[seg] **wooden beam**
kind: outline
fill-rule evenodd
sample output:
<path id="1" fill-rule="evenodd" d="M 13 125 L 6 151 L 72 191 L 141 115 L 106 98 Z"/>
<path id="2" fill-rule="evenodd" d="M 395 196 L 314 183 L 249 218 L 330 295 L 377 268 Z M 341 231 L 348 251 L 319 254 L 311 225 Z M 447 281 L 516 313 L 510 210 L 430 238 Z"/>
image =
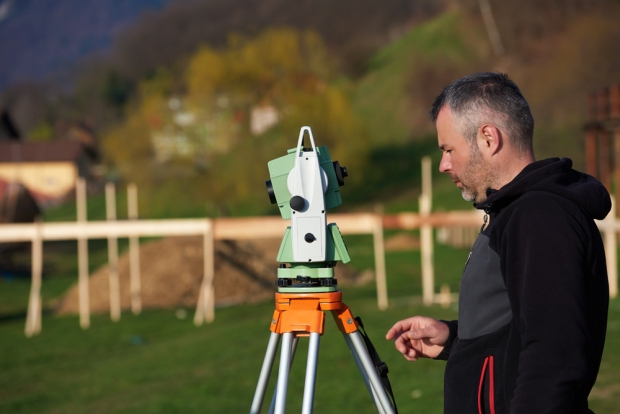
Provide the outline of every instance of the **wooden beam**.
<path id="1" fill-rule="evenodd" d="M 130 285 L 131 307 L 133 314 L 140 314 L 142 309 L 141 302 L 141 286 L 140 263 L 139 239 L 137 235 L 131 235 L 129 238 L 129 250 L 130 272 Z M 133 221 L 138 220 L 138 210 L 137 187 L 134 183 L 128 185 L 127 189 L 128 205 L 128 219 Z"/>
<path id="2" fill-rule="evenodd" d="M 107 238 L 108 240 L 108 259 L 109 281 L 110 313 L 112 321 L 116 321 L 120 320 L 121 313 L 120 294 L 120 288 L 118 266 L 118 241 L 115 235 L 109 234 Z M 113 183 L 106 183 L 105 189 L 106 209 L 106 217 L 109 222 L 116 222 L 116 209 L 115 186 Z"/>
<path id="3" fill-rule="evenodd" d="M 434 250 L 433 227 L 427 223 L 423 223 L 420 228 L 420 249 L 422 269 L 422 287 L 423 303 L 429 307 L 434 301 Z M 419 207 L 420 217 L 425 218 L 431 214 L 432 206 L 432 181 L 431 162 L 430 157 L 424 157 L 422 161 L 422 193 L 419 198 Z"/>
<path id="4" fill-rule="evenodd" d="M 611 155 L 611 145 L 610 132 L 606 130 L 600 130 L 598 136 L 599 134 L 598 160 L 598 164 L 600 175 L 599 179 L 609 192 L 612 192 L 611 181 L 612 176 L 611 171 L 612 171 L 611 162 L 612 164 Z"/>
<path id="5" fill-rule="evenodd" d="M 76 235 L 72 238 L 77 238 L 78 248 L 78 281 L 79 303 L 80 325 L 82 329 L 88 329 L 90 325 L 89 288 L 88 249 L 88 239 L 83 235 Z M 77 223 L 70 223 L 82 226 L 86 225 L 87 219 L 86 181 L 81 177 L 77 179 L 76 185 Z M 42 228 L 42 236 L 45 240 L 44 232 Z"/>
<path id="6" fill-rule="evenodd" d="M 26 336 L 30 337 L 41 332 L 41 314 L 42 310 L 41 295 L 42 272 L 43 258 L 43 250 L 41 237 L 37 235 L 32 241 L 32 270 L 31 287 L 26 321 L 25 332 Z M 34 226 L 40 225 L 38 218 Z"/>
<path id="7" fill-rule="evenodd" d="M 214 319 L 215 300 L 213 283 L 214 281 L 214 235 L 213 226 L 209 226 L 204 233 L 203 248 L 203 278 L 200 289 L 194 319 L 194 323 L 197 327 L 204 322 L 211 323 Z"/>
<path id="8" fill-rule="evenodd" d="M 608 276 L 609 292 L 610 297 L 613 298 L 617 297 L 618 293 L 617 246 L 617 232 L 611 227 L 603 231 L 604 243 Z M 606 221 L 616 222 L 616 209 L 614 204 L 606 219 Z"/>
<path id="9" fill-rule="evenodd" d="M 289 222 L 278 217 L 252 217 L 248 218 L 192 219 L 150 220 L 117 220 L 112 222 L 100 221 L 41 223 L 41 236 L 43 240 L 73 240 L 81 238 L 92 239 L 105 239 L 111 236 L 119 238 L 136 235 L 142 237 L 202 235 L 212 220 L 214 225 L 214 240 L 231 239 L 258 239 L 282 237 Z M 416 229 L 427 224 L 433 227 L 474 226 L 481 224 L 483 212 L 476 210 L 466 211 L 436 212 L 423 217 L 415 213 L 404 213 L 383 216 L 383 228 L 410 230 Z M 375 213 L 352 213 L 350 214 L 333 214 L 328 216 L 328 222 L 336 222 L 342 234 L 373 234 Z M 0 242 L 13 241 L 31 241 L 35 235 L 34 224 L 1 224 Z"/>
<path id="10" fill-rule="evenodd" d="M 378 307 L 380 310 L 384 310 L 388 308 L 388 297 L 386 276 L 385 253 L 383 231 L 383 222 L 382 218 L 383 212 L 383 206 L 378 204 L 375 208 L 375 224 L 373 234 L 373 241 L 375 265 L 375 273 Z"/>

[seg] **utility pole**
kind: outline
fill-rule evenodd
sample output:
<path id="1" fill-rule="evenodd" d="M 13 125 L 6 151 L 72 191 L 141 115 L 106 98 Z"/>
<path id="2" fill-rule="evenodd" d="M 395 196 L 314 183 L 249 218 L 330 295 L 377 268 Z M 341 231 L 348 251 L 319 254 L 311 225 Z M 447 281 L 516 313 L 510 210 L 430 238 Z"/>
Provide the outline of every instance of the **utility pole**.
<path id="1" fill-rule="evenodd" d="M 495 56 L 498 57 L 502 56 L 504 53 L 504 48 L 501 39 L 490 5 L 489 0 L 478 0 L 480 9 Z"/>

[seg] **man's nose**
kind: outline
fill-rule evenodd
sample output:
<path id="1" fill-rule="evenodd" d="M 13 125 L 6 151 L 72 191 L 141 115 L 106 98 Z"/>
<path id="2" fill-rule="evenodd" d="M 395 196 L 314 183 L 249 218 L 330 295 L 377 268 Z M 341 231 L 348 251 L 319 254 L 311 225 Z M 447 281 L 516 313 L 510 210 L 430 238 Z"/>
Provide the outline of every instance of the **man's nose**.
<path id="1" fill-rule="evenodd" d="M 439 170 L 441 173 L 445 173 L 451 170 L 451 164 L 448 158 L 449 157 L 447 153 L 443 153 L 439 166 Z"/>

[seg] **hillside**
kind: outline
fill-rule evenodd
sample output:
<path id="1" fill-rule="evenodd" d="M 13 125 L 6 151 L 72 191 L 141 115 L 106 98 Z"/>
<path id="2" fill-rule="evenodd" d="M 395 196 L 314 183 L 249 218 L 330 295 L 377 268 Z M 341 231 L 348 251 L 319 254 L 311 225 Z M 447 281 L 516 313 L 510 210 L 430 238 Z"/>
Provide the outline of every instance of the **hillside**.
<path id="1" fill-rule="evenodd" d="M 363 71 L 364 63 L 378 49 L 399 36 L 411 26 L 441 12 L 445 7 L 445 1 L 419 0 L 388 0 L 380 2 L 349 0 L 301 0 L 293 2 L 285 0 L 146 0 L 127 2 L 117 0 L 102 2 L 91 0 L 76 3 L 69 0 L 60 0 L 48 3 L 31 0 L 0 0 L 0 30 L 0 61 L 12 63 L 0 67 L 0 106 L 8 106 L 21 131 L 30 134 L 44 123 L 59 118 L 75 118 L 88 119 L 96 129 L 106 129 L 111 122 L 117 122 L 119 113 L 132 98 L 140 79 L 152 76 L 159 68 L 182 73 L 185 62 L 202 46 L 207 44 L 217 48 L 225 46 L 233 33 L 251 37 L 270 27 L 286 27 L 316 30 L 325 40 L 336 63 L 349 75 L 356 76 Z"/>
<path id="2" fill-rule="evenodd" d="M 86 120 L 100 132 L 112 178 L 138 181 L 153 215 L 222 214 L 263 214 L 265 163 L 289 146 L 300 125 L 309 124 L 352 173 L 342 194 L 357 205 L 379 200 L 401 206 L 402 193 L 415 202 L 419 178 L 419 160 L 423 155 L 435 154 L 434 129 L 426 118 L 431 101 L 447 83 L 461 76 L 478 70 L 505 71 L 515 80 L 530 103 L 536 120 L 535 145 L 537 157 L 570 156 L 577 168 L 583 167 L 583 126 L 587 93 L 618 81 L 620 70 L 618 7 L 614 1 L 525 1 L 519 9 L 502 3 L 492 4 L 505 52 L 498 57 L 493 53 L 477 2 L 468 0 L 458 4 L 393 0 L 381 3 L 346 0 L 289 2 L 282 0 L 255 1 L 201 1 L 187 0 L 170 3 L 159 12 L 145 15 L 134 25 L 120 32 L 109 55 L 80 66 L 74 89 L 64 95 L 51 87 L 9 88 L 0 101 L 8 106 L 23 131 L 50 140 L 39 131 L 53 131 L 53 125 L 61 119 Z M 190 156 L 170 156 L 166 162 L 157 161 L 151 139 L 168 131 L 175 137 L 213 143 Z M 254 140 L 250 125 L 253 107 L 271 105 L 282 117 L 276 126 Z M 177 125 L 169 101 L 176 98 L 196 122 L 192 129 Z M 225 126 L 214 132 L 218 118 Z"/>
<path id="3" fill-rule="evenodd" d="M 354 97 L 354 105 L 361 118 L 365 120 L 370 139 L 379 147 L 388 144 L 406 147 L 408 142 L 434 134 L 434 129 L 428 120 L 428 111 L 435 96 L 454 79 L 475 71 L 503 71 L 515 81 L 530 104 L 536 121 L 535 150 L 538 158 L 553 156 L 568 156 L 574 159 L 577 168 L 583 168 L 583 126 L 587 115 L 585 106 L 588 93 L 620 81 L 620 56 L 617 46 L 620 42 L 620 26 L 616 24 L 620 9 L 613 1 L 575 2 L 569 4 L 524 2 L 522 11 L 499 3 L 495 15 L 506 52 L 500 56 L 494 55 L 478 9 L 470 2 L 416 26 L 373 56 L 367 65 L 368 71 L 358 82 Z M 539 15 L 537 19 L 530 19 L 535 9 Z"/>
<path id="4" fill-rule="evenodd" d="M 104 52 L 109 49 L 118 33 L 136 20 L 145 10 L 158 10 L 171 0 L 134 0 L 130 2 L 86 0 L 79 1 L 59 0 L 51 2 L 32 0 L 1 0 L 0 5 L 0 62 L 0 91 L 9 84 L 30 79 L 41 79 L 52 74 L 69 70 L 77 60 L 95 52 Z"/>
<path id="5" fill-rule="evenodd" d="M 442 87 L 459 77 L 477 70 L 484 70 L 489 60 L 490 51 L 483 29 L 470 17 L 461 11 L 452 10 L 417 26 L 373 56 L 367 64 L 367 74 L 361 79 L 356 88 L 354 101 L 357 110 L 361 117 L 367 120 L 366 124 L 375 145 L 390 143 L 400 144 L 429 133 L 434 133 L 434 129 L 428 121 L 428 110 L 435 96 L 440 92 Z"/>

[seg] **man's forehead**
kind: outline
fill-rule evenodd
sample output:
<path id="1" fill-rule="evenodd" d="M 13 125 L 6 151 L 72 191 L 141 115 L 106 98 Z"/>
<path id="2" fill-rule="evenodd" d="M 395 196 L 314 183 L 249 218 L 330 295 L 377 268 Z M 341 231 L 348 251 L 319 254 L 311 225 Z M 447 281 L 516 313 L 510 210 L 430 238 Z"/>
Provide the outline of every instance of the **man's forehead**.
<path id="1" fill-rule="evenodd" d="M 445 116 L 447 115 L 452 116 L 452 109 L 450 109 L 450 105 L 446 104 L 445 105 L 441 107 L 441 108 L 437 114 L 438 119 L 441 114 L 442 114 Z"/>
<path id="2" fill-rule="evenodd" d="M 443 151 L 460 147 L 468 142 L 467 141 L 460 131 L 456 123 L 456 120 L 450 108 L 446 105 L 439 112 L 436 122 L 438 145 L 438 147 Z"/>
<path id="3" fill-rule="evenodd" d="M 452 112 L 449 106 L 447 104 L 443 106 L 438 113 L 437 119 L 438 119 L 443 116 L 444 117 L 452 117 Z"/>
<path id="4" fill-rule="evenodd" d="M 441 137 L 447 134 L 451 134 L 455 131 L 454 118 L 450 109 L 448 106 L 444 106 L 440 111 L 437 118 L 436 123 L 436 127 L 438 134 L 438 136 L 441 140 Z"/>

